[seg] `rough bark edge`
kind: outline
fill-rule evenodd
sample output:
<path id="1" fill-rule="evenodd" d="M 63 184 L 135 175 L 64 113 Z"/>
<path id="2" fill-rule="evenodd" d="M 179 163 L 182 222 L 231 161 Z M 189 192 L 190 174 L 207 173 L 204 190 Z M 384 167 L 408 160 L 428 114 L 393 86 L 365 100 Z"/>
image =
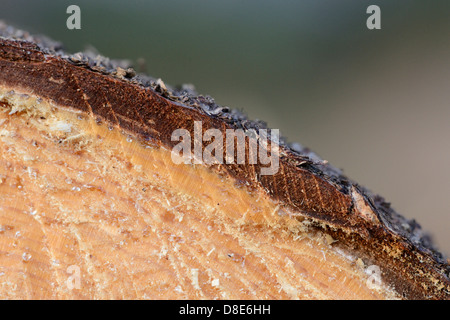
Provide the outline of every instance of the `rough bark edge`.
<path id="1" fill-rule="evenodd" d="M 176 89 L 166 86 L 163 82 L 144 75 L 138 75 L 123 61 L 115 61 L 89 52 L 70 55 L 64 52 L 61 45 L 45 37 L 34 37 L 24 32 L 0 23 L 0 83 L 29 90 L 60 105 L 73 108 L 139 137 L 146 143 L 161 145 L 170 148 L 175 144 L 170 141 L 170 133 L 181 126 L 192 130 L 193 120 L 200 120 L 207 124 L 207 128 L 234 128 L 255 129 L 266 128 L 265 122 L 248 120 L 241 112 L 217 105 L 212 98 L 199 95 L 190 87 L 186 86 Z M 384 278 L 405 298 L 425 298 L 446 299 L 450 297 L 449 266 L 416 222 L 407 220 L 393 210 L 383 198 L 358 185 L 346 177 L 337 169 L 323 161 L 314 153 L 298 144 L 290 144 L 282 139 L 280 164 L 283 174 L 269 178 L 257 174 L 260 165 L 240 167 L 236 165 L 219 166 L 213 169 L 232 175 L 239 182 L 250 188 L 263 188 L 270 196 L 279 201 L 285 208 L 309 218 L 315 226 L 328 232 L 344 246 L 357 251 L 369 261 L 378 264 L 384 271 Z M 360 213 L 354 195 L 362 196 L 362 201 L 375 216 L 368 219 Z M 156 131 L 147 124 L 149 120 L 160 124 Z M 297 189 L 301 183 L 307 192 L 303 196 Z M 96 101 L 92 98 L 103 94 L 105 99 Z M 110 104 L 110 109 L 104 108 L 105 102 Z M 77 75 L 83 77 L 83 82 L 78 81 Z M 49 80 L 52 76 L 56 78 L 51 84 Z M 103 80 L 107 87 L 101 87 Z M 73 87 L 81 90 L 70 91 Z M 138 106 L 142 109 L 133 111 Z M 60 83 L 68 83 L 64 87 Z"/>

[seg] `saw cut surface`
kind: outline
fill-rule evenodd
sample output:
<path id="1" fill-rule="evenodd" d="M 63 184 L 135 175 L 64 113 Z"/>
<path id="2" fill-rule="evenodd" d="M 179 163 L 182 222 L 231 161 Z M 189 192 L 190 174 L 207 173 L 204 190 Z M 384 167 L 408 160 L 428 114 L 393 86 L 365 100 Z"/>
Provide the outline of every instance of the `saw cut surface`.
<path id="1" fill-rule="evenodd" d="M 87 299 L 377 299 L 396 298 L 396 294 L 383 284 L 376 290 L 367 285 L 368 276 L 361 260 L 338 249 L 333 239 L 317 231 L 310 230 L 306 222 L 292 217 L 261 191 L 252 192 L 227 175 L 220 175 L 201 165 L 177 165 L 172 162 L 170 150 L 143 144 L 133 137 L 95 121 L 92 117 L 54 106 L 43 99 L 14 92 L 2 86 L 0 96 L 0 298 L 5 299 Z"/>

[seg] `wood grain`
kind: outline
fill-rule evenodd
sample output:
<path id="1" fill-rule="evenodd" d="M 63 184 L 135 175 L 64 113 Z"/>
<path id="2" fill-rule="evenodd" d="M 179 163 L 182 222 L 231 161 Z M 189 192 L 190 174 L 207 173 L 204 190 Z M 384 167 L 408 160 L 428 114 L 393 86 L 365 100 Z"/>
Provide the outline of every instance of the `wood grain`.
<path id="1" fill-rule="evenodd" d="M 277 208 L 299 223 L 306 221 L 318 232 L 326 233 L 339 242 L 340 246 L 368 263 L 379 265 L 383 271 L 384 281 L 402 297 L 411 298 L 448 298 L 450 290 L 449 267 L 438 252 L 429 245 L 417 225 L 403 218 L 391 209 L 384 199 L 371 193 L 340 174 L 335 168 L 312 159 L 306 150 L 297 150 L 282 142 L 280 148 L 280 170 L 272 176 L 258 175 L 263 164 L 227 165 L 218 165 L 205 168 L 214 175 L 233 180 L 232 186 L 241 186 L 238 191 L 261 194 L 275 203 Z M 70 56 L 54 48 L 49 48 L 26 41 L 0 38 L 0 84 L 5 92 L 12 90 L 30 95 L 54 107 L 50 114 L 65 111 L 80 115 L 84 120 L 92 124 L 90 128 L 81 130 L 82 134 L 89 136 L 99 129 L 94 126 L 103 123 L 108 127 L 137 139 L 145 150 L 146 145 L 158 149 L 170 150 L 175 144 L 170 137 L 174 130 L 183 128 L 193 133 L 194 121 L 202 121 L 204 131 L 213 128 L 218 129 L 225 133 L 226 129 L 237 129 L 262 128 L 263 124 L 248 120 L 239 113 L 220 107 L 211 99 L 195 95 L 189 92 L 169 89 L 160 82 L 151 81 L 119 68 L 113 69 L 101 60 L 97 61 L 85 56 Z M 250 215 L 256 219 L 263 219 L 260 212 L 250 209 Z M 7 97 L 2 101 L 5 109 L 9 110 L 13 106 Z M 243 215 L 230 210 L 228 218 L 239 218 Z M 211 190 L 214 194 L 207 197 L 214 199 L 219 195 Z M 278 230 L 277 222 L 269 225 Z M 150 171 L 149 164 L 142 165 Z M 252 208 L 248 205 L 241 208 Z"/>
<path id="2" fill-rule="evenodd" d="M 20 98 L 20 93 L 9 94 L 4 90 L 3 99 L 16 106 L 17 111 L 10 115 L 12 107 L 0 112 L 0 136 L 0 221 L 2 228 L 0 239 L 1 282 L 0 293 L 1 298 L 61 299 L 302 299 L 373 299 L 396 298 L 396 293 L 383 285 L 383 290 L 372 290 L 366 284 L 368 278 L 362 265 L 356 266 L 357 257 L 335 252 L 333 243 L 295 219 L 290 219 L 268 195 L 258 190 L 249 193 L 245 187 L 237 187 L 233 179 L 218 176 L 212 171 L 202 166 L 175 165 L 171 160 L 170 151 L 163 148 L 146 148 L 140 142 L 85 117 L 81 120 L 75 113 L 52 110 L 51 106 L 32 98 Z M 71 266 L 79 268 L 81 280 L 79 289 L 69 287 Z"/>

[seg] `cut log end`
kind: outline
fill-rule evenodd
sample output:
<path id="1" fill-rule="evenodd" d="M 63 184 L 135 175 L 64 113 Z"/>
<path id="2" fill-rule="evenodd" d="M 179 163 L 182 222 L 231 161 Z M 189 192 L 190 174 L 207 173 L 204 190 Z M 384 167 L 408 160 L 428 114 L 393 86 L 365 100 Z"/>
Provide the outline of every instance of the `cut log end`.
<path id="1" fill-rule="evenodd" d="M 5 298 L 142 298 L 184 299 L 189 298 L 269 299 L 278 298 L 379 298 L 396 297 L 396 293 L 381 282 L 379 288 L 370 288 L 364 263 L 356 257 L 334 249 L 334 240 L 290 217 L 269 197 L 260 191 L 251 192 L 228 177 L 220 177 L 203 166 L 174 165 L 169 150 L 146 145 L 116 129 L 112 130 L 88 117 L 53 107 L 47 102 L 2 87 L 0 91 L 1 110 L 0 115 L 0 178 L 2 232 L 0 242 L 3 279 L 0 295 Z M 81 281 L 79 290 L 67 287 L 71 275 L 68 271 L 72 265 L 80 268 Z"/>
<path id="2" fill-rule="evenodd" d="M 449 267 L 421 235 L 420 228 L 397 214 L 379 197 L 358 186 L 329 165 L 318 162 L 310 153 L 280 143 L 280 171 L 272 176 L 259 175 L 261 164 L 226 165 L 176 164 L 172 159 L 172 132 L 182 127 L 193 134 L 195 120 L 205 124 L 202 130 L 257 129 L 262 124 L 247 120 L 241 115 L 216 105 L 212 100 L 183 91 L 170 90 L 160 81 L 145 84 L 146 79 L 117 69 L 111 72 L 109 64 L 81 56 L 69 56 L 30 37 L 26 41 L 0 37 L 0 298 L 41 298 L 75 299 L 83 298 L 170 299 L 378 299 L 421 298 L 448 299 L 450 290 Z"/>

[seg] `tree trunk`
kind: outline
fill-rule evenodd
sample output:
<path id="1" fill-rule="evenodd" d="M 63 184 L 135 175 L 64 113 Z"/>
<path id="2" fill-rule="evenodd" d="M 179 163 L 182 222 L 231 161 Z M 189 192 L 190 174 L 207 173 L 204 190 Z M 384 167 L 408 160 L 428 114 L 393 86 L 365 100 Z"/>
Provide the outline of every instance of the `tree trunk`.
<path id="1" fill-rule="evenodd" d="M 273 130 L 267 129 L 268 141 L 266 147 L 280 163 L 271 174 L 264 174 L 268 164 L 252 154 L 265 138 L 263 123 L 248 120 L 242 114 L 217 105 L 212 99 L 198 96 L 188 88 L 177 90 L 166 87 L 163 82 L 141 75 L 105 58 L 81 54 L 69 55 L 53 42 L 0 26 L 0 114 L 0 298 L 65 299 L 93 298 L 160 299 L 385 299 L 447 299 L 450 295 L 449 266 L 427 241 L 418 225 L 401 217 L 380 197 L 372 194 L 305 149 L 276 141 Z M 178 131 L 191 139 L 184 146 L 190 148 L 195 156 L 180 164 L 173 151 L 181 145 L 173 136 Z M 243 162 L 235 137 L 236 149 L 226 157 L 227 135 L 246 129 Z M 213 149 L 223 164 L 204 161 L 213 144 L 204 136 L 212 133 L 223 149 Z"/>

